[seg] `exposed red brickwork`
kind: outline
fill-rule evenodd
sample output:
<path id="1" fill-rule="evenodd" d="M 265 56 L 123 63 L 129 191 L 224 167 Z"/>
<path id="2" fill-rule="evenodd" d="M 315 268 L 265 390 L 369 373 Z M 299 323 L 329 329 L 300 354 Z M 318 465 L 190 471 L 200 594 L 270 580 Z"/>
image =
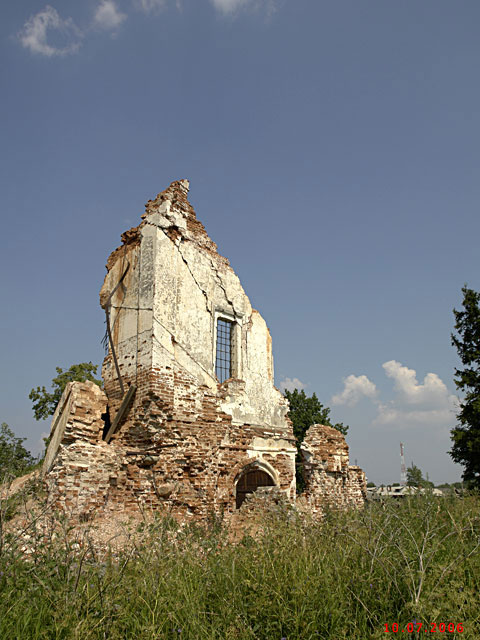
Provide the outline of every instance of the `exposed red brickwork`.
<path id="1" fill-rule="evenodd" d="M 106 398 L 101 402 L 85 392 L 86 383 L 74 383 L 75 394 L 83 401 L 74 405 L 54 467 L 47 477 L 57 506 L 85 516 L 101 509 L 148 507 L 170 513 L 180 519 L 195 517 L 203 519 L 213 514 L 227 517 L 235 511 L 235 483 L 245 467 L 253 463 L 248 454 L 254 437 L 264 436 L 265 432 L 249 425 L 232 425 L 232 417 L 220 411 L 217 396 L 205 387 L 201 387 L 185 372 L 175 370 L 171 379 L 158 372 L 144 372 L 135 400 L 127 418 L 109 444 L 101 441 L 104 423 L 101 417 L 106 408 Z M 275 456 L 266 454 L 262 459 L 277 472 L 280 479 L 279 488 L 288 494 L 292 478 L 291 462 L 288 455 L 279 452 Z"/>
<path id="2" fill-rule="evenodd" d="M 313 514 L 320 515 L 325 507 L 363 507 L 366 495 L 366 480 L 364 472 L 358 467 L 349 465 L 348 446 L 343 435 L 337 430 L 332 427 L 323 425 L 312 425 L 307 432 L 301 447 L 304 469 L 306 488 L 304 497 Z"/>
<path id="3" fill-rule="evenodd" d="M 118 466 L 117 452 L 101 441 L 104 425 L 102 417 L 106 410 L 107 399 L 102 390 L 92 382 L 81 383 L 77 382 L 71 384 L 72 401 L 65 410 L 70 410 L 53 468 L 46 476 L 46 484 L 52 505 L 76 516 L 92 513 L 107 502 L 111 476 L 115 476 Z"/>
<path id="4" fill-rule="evenodd" d="M 88 519 L 98 511 L 148 509 L 168 513 L 179 519 L 205 519 L 211 515 L 231 517 L 236 509 L 236 483 L 245 471 L 255 466 L 272 477 L 275 494 L 295 502 L 295 441 L 284 398 L 273 386 L 273 360 L 270 333 L 259 313 L 253 310 L 227 259 L 220 256 L 188 201 L 188 181 L 176 181 L 147 204 L 143 222 L 122 235 L 123 244 L 110 255 L 107 264 L 108 273 L 100 296 L 101 305 L 109 311 L 112 342 L 103 364 L 104 392 L 89 383 L 74 383 L 69 389 L 74 401 L 64 398 L 60 405 L 65 414 L 55 419 L 66 428 L 49 457 L 54 461 L 45 478 L 53 502 L 60 508 Z M 339 432 L 315 426 L 307 433 L 307 500 L 316 514 L 326 502 L 342 506 L 361 503 L 362 470 L 348 466 L 348 448 Z M 217 313 L 229 312 L 237 323 L 239 352 L 234 357 L 243 363 L 243 372 L 221 384 L 216 382 L 214 363 L 214 335 Z M 137 388 L 109 443 L 103 440 L 106 410 L 113 422 L 131 385 Z M 112 353 L 115 353 L 124 389 L 123 393 Z"/>
<path id="5" fill-rule="evenodd" d="M 110 271 L 116 262 L 118 258 L 125 255 L 125 249 L 128 247 L 132 248 L 139 245 L 141 240 L 140 231 L 141 224 L 136 227 L 133 227 L 121 234 L 121 238 L 123 244 L 112 252 L 109 257 L 106 264 L 107 271 Z"/>
<path id="6" fill-rule="evenodd" d="M 217 256 L 224 264 L 228 265 L 230 261 L 217 253 L 217 245 L 208 235 L 203 224 L 198 220 L 194 209 L 188 200 L 188 191 L 184 186 L 181 181 L 174 181 L 168 188 L 158 194 L 155 199 L 148 201 L 145 206 L 145 213 L 141 218 L 145 218 L 150 214 L 156 212 L 162 203 L 169 201 L 171 202 L 171 208 L 182 212 L 186 217 L 188 230 L 198 245 L 210 252 L 217 254 Z"/>

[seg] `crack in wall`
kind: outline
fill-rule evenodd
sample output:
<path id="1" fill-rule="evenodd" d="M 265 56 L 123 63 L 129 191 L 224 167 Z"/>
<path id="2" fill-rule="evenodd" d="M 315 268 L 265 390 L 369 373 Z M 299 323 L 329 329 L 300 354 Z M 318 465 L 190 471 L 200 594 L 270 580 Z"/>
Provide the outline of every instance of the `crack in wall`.
<path id="1" fill-rule="evenodd" d="M 119 309 L 129 310 L 142 311 L 153 311 L 153 307 L 138 307 L 124 306 L 110 305 L 112 308 Z"/>
<path id="2" fill-rule="evenodd" d="M 180 229 L 174 223 L 172 226 L 167 229 L 161 226 L 153 225 L 162 230 L 164 234 L 174 245 L 177 249 L 193 280 L 205 298 L 207 312 L 212 316 L 212 312 L 209 306 L 209 300 L 207 292 L 203 289 L 195 277 L 193 272 L 185 256 L 180 247 L 185 241 L 192 241 L 179 233 L 177 237 L 178 243 L 172 239 L 168 233 L 169 229 L 174 228 L 180 233 Z M 216 281 L 223 292 L 227 303 L 232 309 L 235 315 L 236 311 L 233 301 L 229 299 L 226 288 L 224 284 L 221 276 L 213 260 L 210 257 L 210 263 L 211 267 L 214 272 Z"/>
<path id="3" fill-rule="evenodd" d="M 217 382 L 214 376 L 201 364 L 197 361 L 181 343 L 179 343 L 177 339 L 170 330 L 161 323 L 158 319 L 154 317 L 154 321 L 162 327 L 171 337 L 175 342 L 192 361 L 196 365 L 200 368 L 215 382 Z M 159 341 L 157 337 L 153 333 L 153 338 L 160 347 L 172 357 L 175 359 L 173 354 Z M 181 364 L 176 361 L 179 366 L 183 366 Z M 190 375 L 193 375 L 190 371 Z"/>
<path id="4" fill-rule="evenodd" d="M 193 273 L 187 260 L 180 249 L 180 245 L 185 239 L 181 237 L 179 245 L 175 245 L 191 276 L 193 280 L 204 296 L 205 298 L 206 310 L 211 316 L 212 312 L 208 304 L 209 300 L 206 292 L 200 285 L 196 279 Z"/>
<path id="5" fill-rule="evenodd" d="M 112 517 L 119 506 L 127 512 L 147 505 L 160 513 L 166 510 L 177 520 L 186 521 L 192 517 L 206 520 L 212 514 L 236 517 L 236 481 L 242 471 L 255 465 L 266 465 L 279 487 L 291 501 L 295 502 L 295 452 L 293 429 L 286 415 L 288 404 L 273 384 L 271 337 L 262 316 L 253 310 L 237 276 L 207 235 L 187 199 L 188 181 L 177 181 L 146 205 L 145 222 L 121 236 L 125 245 L 111 253 L 107 268 L 118 275 L 122 253 L 127 254 L 136 270 L 129 274 L 127 299 L 118 292 L 112 310 L 117 329 L 122 370 L 126 382 L 137 384 L 135 403 L 111 445 L 100 440 L 105 425 L 103 415 L 108 401 L 112 411 L 121 406 L 112 353 L 106 356 L 103 367 L 106 394 L 91 383 L 72 383 L 80 393 L 66 416 L 65 434 L 60 443 L 60 453 L 47 479 L 57 507 L 89 517 L 108 503 Z M 321 516 L 324 497 L 341 507 L 351 504 L 363 506 L 364 472 L 339 469 L 336 458 L 347 449 L 342 439 L 326 451 L 327 433 L 311 436 L 313 461 L 308 459 L 313 476 L 305 504 Z M 237 357 L 237 377 L 221 386 L 215 375 L 215 352 L 216 320 L 223 312 L 230 320 L 233 312 L 236 323 L 231 360 Z M 103 283 L 101 301 L 110 294 Z M 120 309 L 136 311 L 136 314 L 119 314 Z M 170 242 L 178 249 L 180 261 Z"/>
<path id="6" fill-rule="evenodd" d="M 253 311 L 249 316 L 247 321 L 244 323 L 245 329 L 245 353 L 246 355 L 244 360 L 246 368 L 250 371 L 250 364 L 248 355 L 249 353 L 249 334 L 253 326 Z"/>
<path id="7" fill-rule="evenodd" d="M 216 280 L 218 284 L 223 291 L 228 305 L 230 305 L 234 313 L 236 315 L 236 311 L 234 306 L 233 301 L 230 300 L 227 294 L 226 288 L 223 283 L 222 279 L 217 268 L 214 263 L 212 259 L 210 259 L 211 266 L 214 272 L 215 272 Z"/>

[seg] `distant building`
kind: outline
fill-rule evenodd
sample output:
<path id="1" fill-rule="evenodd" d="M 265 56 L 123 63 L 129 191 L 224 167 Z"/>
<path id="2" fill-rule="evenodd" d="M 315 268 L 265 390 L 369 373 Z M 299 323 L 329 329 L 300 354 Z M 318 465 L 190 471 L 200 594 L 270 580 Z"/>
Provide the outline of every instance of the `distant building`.
<path id="1" fill-rule="evenodd" d="M 377 500 L 388 497 L 393 498 L 402 498 L 409 496 L 420 494 L 425 494 L 427 493 L 439 497 L 444 495 L 441 490 L 434 488 L 428 488 L 428 489 L 409 486 L 390 486 L 374 487 L 367 487 L 367 498 L 371 500 Z"/>

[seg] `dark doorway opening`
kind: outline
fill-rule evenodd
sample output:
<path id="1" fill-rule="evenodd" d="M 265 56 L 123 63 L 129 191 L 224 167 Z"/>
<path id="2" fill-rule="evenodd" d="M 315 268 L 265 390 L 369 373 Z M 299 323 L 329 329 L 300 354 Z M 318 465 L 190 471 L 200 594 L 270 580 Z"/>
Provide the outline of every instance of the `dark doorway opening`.
<path id="1" fill-rule="evenodd" d="M 267 473 L 259 469 L 251 469 L 243 474 L 238 481 L 236 488 L 236 508 L 238 509 L 242 504 L 249 493 L 253 493 L 258 487 L 267 486 L 274 486 L 275 484 L 271 476 Z"/>

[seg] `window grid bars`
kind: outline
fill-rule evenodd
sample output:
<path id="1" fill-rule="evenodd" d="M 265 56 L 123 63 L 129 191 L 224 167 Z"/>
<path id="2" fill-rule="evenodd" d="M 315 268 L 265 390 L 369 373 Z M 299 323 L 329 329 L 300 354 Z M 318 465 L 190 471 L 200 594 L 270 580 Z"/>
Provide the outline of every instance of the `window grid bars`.
<path id="1" fill-rule="evenodd" d="M 218 378 L 221 383 L 233 376 L 232 360 L 233 332 L 233 322 L 222 318 L 218 318 L 217 323 L 216 357 L 215 371 Z"/>

